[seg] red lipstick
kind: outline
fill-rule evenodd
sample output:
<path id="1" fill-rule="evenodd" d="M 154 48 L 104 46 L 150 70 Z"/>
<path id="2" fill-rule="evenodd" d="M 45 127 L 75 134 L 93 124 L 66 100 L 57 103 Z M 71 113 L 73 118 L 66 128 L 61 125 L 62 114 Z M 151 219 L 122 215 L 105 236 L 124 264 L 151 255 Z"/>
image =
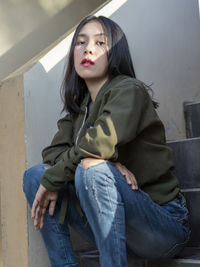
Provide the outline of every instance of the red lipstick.
<path id="1" fill-rule="evenodd" d="M 86 58 L 82 60 L 81 63 L 82 65 L 87 67 L 88 66 L 94 65 L 94 62 L 91 60 Z"/>

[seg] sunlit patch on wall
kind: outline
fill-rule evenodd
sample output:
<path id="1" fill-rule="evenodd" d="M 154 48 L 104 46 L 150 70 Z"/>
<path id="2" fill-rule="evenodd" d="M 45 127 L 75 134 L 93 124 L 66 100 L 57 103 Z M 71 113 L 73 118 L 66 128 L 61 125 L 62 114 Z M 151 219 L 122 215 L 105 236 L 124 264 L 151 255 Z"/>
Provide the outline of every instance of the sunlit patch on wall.
<path id="1" fill-rule="evenodd" d="M 115 12 L 122 6 L 123 6 L 126 1 L 127 3 L 127 0 L 114 0 L 110 2 L 97 12 L 96 13 L 95 15 L 98 16 L 102 15 L 108 17 L 110 16 Z"/>
<path id="2" fill-rule="evenodd" d="M 200 15 L 200 0 L 198 0 L 199 8 L 199 17 Z"/>
<path id="3" fill-rule="evenodd" d="M 43 57 L 38 61 L 43 65 L 43 66 L 46 72 L 48 72 L 59 62 L 64 58 L 69 50 L 73 36 L 74 32 L 73 32 L 70 34 L 62 41 L 55 47 L 51 50 Z"/>

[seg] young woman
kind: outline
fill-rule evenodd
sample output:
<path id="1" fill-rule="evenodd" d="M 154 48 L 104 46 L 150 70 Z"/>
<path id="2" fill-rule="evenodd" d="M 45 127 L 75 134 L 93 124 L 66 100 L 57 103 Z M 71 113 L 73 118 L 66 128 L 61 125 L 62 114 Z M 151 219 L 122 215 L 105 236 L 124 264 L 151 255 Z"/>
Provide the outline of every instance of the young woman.
<path id="1" fill-rule="evenodd" d="M 24 190 L 29 203 L 32 208 L 32 216 L 35 228 L 41 230 L 52 266 L 78 266 L 71 244 L 68 229 L 68 223 L 91 242 L 95 243 L 100 253 L 100 262 L 102 267 L 127 266 L 127 250 L 132 256 L 152 259 L 172 257 L 177 254 L 189 239 L 188 212 L 185 206 L 185 200 L 180 192 L 177 180 L 170 171 L 174 165 L 172 152 L 166 144 L 164 128 L 155 110 L 155 105 L 148 93 L 145 85 L 140 81 L 136 79 L 126 38 L 119 26 L 111 20 L 102 16 L 98 17 L 89 16 L 82 21 L 77 28 L 72 41 L 68 65 L 62 88 L 64 105 L 67 115 L 62 119 L 58 121 L 58 131 L 54 137 L 51 145 L 44 149 L 42 153 L 44 163 L 33 167 L 26 171 L 24 177 Z M 77 198 L 80 202 L 81 210 L 77 204 Z M 59 215 L 62 225 L 58 220 Z"/>

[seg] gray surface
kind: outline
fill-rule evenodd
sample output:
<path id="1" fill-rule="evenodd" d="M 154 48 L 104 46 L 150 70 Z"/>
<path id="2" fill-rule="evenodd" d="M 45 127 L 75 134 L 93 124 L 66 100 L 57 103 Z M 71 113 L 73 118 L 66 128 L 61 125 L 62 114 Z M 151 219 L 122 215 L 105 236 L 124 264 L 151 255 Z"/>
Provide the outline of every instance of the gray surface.
<path id="1" fill-rule="evenodd" d="M 97 250 L 90 250 L 90 251 L 79 253 L 78 255 L 80 262 L 81 267 L 100 267 L 99 260 L 99 255 Z"/>
<path id="2" fill-rule="evenodd" d="M 181 259 L 185 259 L 196 260 L 200 260 L 200 247 L 186 247 L 179 253 L 178 258 Z"/>
<path id="3" fill-rule="evenodd" d="M 184 106 L 184 111 L 186 127 L 186 136 L 189 138 L 200 137 L 200 104 L 199 102 L 197 103 L 185 103 Z"/>
<path id="4" fill-rule="evenodd" d="M 27 168 L 42 162 L 41 151 L 43 148 L 49 144 L 53 136 L 57 130 L 56 123 L 60 115 L 61 106 L 59 92 L 61 77 L 60 69 L 64 62 L 60 62 L 59 64 L 47 73 L 39 62 L 24 75 L 24 86 L 25 108 L 25 124 L 26 128 L 25 131 L 26 153 L 26 164 Z M 29 245 L 28 249 L 29 263 L 29 267 L 48 267 L 50 266 L 46 250 L 42 239 L 39 232 L 35 231 L 33 226 L 33 222 L 30 216 L 30 210 L 28 213 L 28 235 Z"/>
<path id="5" fill-rule="evenodd" d="M 177 177 L 179 180 L 181 188 L 184 189 L 195 188 L 200 187 L 200 138 L 196 138 L 192 139 L 187 139 L 174 142 L 169 142 L 168 145 L 173 149 L 175 162 L 175 168 L 174 173 Z"/>
<path id="6" fill-rule="evenodd" d="M 128 261 L 128 267 L 146 267 L 148 262 L 147 260 L 138 260 L 129 258 Z"/>
<path id="7" fill-rule="evenodd" d="M 153 260 L 137 259 L 129 258 L 128 261 L 128 266 L 131 267 L 193 267 L 200 266 L 200 259 L 199 248 L 198 250 L 194 252 L 193 258 L 181 258 L 173 259 Z M 99 262 L 99 256 L 92 253 L 90 254 L 86 255 L 80 255 L 81 263 L 81 267 L 100 267 Z M 192 250 L 190 248 L 190 255 L 192 254 Z M 196 258 L 195 255 L 199 255 Z"/>
<path id="8" fill-rule="evenodd" d="M 173 149 L 175 161 L 176 169 L 175 167 L 174 173 L 179 180 L 181 188 L 185 195 L 189 212 L 189 216 L 191 228 L 191 236 L 189 244 L 191 246 L 200 246 L 200 233 L 199 229 L 200 221 L 199 205 L 200 201 L 200 138 L 196 138 L 192 139 L 181 140 L 176 142 L 167 143 Z"/>
<path id="9" fill-rule="evenodd" d="M 144 267 L 195 267 L 200 266 L 200 260 L 162 260 L 158 261 L 152 261 L 148 262 L 146 266 Z"/>
<path id="10" fill-rule="evenodd" d="M 197 192 L 185 192 L 184 194 L 186 198 L 188 210 L 189 210 L 189 217 L 191 228 L 191 236 L 190 241 L 188 245 L 193 246 L 195 247 L 200 246 L 200 214 L 199 210 L 200 200 L 200 191 L 195 191 Z"/>
<path id="11" fill-rule="evenodd" d="M 99 258 L 95 257 L 83 257 L 81 260 L 81 267 L 100 267 L 99 260 Z"/>
<path id="12" fill-rule="evenodd" d="M 75 252 L 88 251 L 95 250 L 96 248 L 95 246 L 88 242 L 78 233 L 72 228 L 69 225 L 71 239 L 72 241 L 72 245 Z"/>

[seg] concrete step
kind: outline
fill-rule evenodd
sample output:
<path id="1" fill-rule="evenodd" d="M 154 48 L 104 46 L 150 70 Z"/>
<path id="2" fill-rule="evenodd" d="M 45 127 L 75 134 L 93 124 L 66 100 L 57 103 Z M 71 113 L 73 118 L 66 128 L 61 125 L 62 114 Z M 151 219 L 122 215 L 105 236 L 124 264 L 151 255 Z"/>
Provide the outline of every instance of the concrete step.
<path id="1" fill-rule="evenodd" d="M 87 242 L 87 240 L 86 240 L 77 232 L 70 226 L 68 226 L 69 228 L 70 234 L 70 238 L 72 243 L 73 249 L 76 252 L 74 253 L 79 253 L 81 250 L 81 252 L 84 251 L 91 251 L 96 249 L 96 246 L 90 244 L 92 243 Z"/>
<path id="2" fill-rule="evenodd" d="M 200 246 L 200 233 L 199 229 L 200 221 L 199 205 L 200 201 L 200 138 L 194 138 L 175 141 L 173 142 L 169 142 L 168 145 L 173 149 L 175 162 L 175 166 L 174 173 L 178 179 L 180 184 L 181 190 L 185 196 L 189 213 L 189 217 L 191 229 L 191 237 L 188 245 L 194 247 Z"/>
<path id="3" fill-rule="evenodd" d="M 168 144 L 173 150 L 175 162 L 175 166 L 174 173 L 179 180 L 181 189 L 200 188 L 200 137 L 196 138 L 194 138 L 181 140 L 170 142 L 168 142 Z"/>
<path id="4" fill-rule="evenodd" d="M 154 260 L 140 259 L 128 258 L 128 266 L 131 267 L 195 267 L 200 266 L 200 248 L 192 248 L 188 247 L 190 248 L 185 248 L 179 258 L 174 259 Z M 97 251 L 90 251 L 92 252 L 83 253 L 79 255 L 81 264 L 81 267 L 100 267 L 99 260 L 99 256 Z"/>
<path id="5" fill-rule="evenodd" d="M 185 102 L 184 105 L 184 112 L 186 128 L 186 134 L 187 138 L 189 138 L 200 137 L 200 102 Z"/>
<path id="6" fill-rule="evenodd" d="M 189 212 L 189 219 L 191 230 L 191 234 L 188 246 L 195 247 L 200 247 L 200 232 L 199 228 L 200 224 L 200 214 L 199 210 L 200 198 L 200 189 L 195 189 L 191 190 L 183 190 L 183 194 L 184 194 L 186 199 L 187 205 Z"/>

